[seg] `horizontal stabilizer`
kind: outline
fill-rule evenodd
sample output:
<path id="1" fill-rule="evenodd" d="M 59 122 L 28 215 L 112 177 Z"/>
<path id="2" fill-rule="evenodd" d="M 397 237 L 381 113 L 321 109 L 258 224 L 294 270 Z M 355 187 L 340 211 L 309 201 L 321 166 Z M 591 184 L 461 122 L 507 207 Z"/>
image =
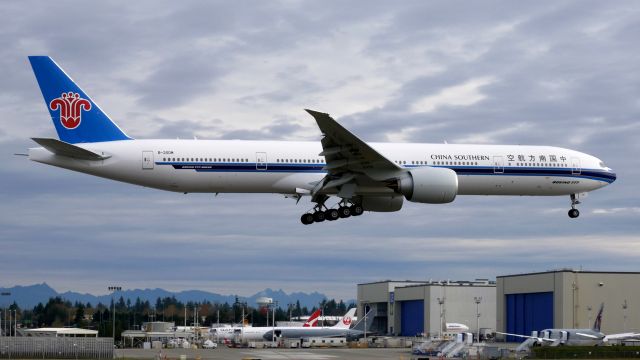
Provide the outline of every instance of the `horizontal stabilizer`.
<path id="1" fill-rule="evenodd" d="M 31 138 L 37 143 L 46 149 L 57 155 L 86 160 L 94 160 L 94 161 L 107 159 L 111 156 L 108 155 L 101 155 L 72 144 L 67 143 L 63 141 L 51 138 Z"/>

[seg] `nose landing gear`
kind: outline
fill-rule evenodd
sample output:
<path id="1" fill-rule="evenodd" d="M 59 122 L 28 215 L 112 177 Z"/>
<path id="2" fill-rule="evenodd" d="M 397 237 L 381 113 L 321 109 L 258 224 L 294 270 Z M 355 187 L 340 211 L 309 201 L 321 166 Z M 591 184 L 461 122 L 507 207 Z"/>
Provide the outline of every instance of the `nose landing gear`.
<path id="1" fill-rule="evenodd" d="M 571 208 L 568 212 L 568 216 L 571 218 L 576 218 L 578 217 L 580 213 L 578 209 L 574 208 L 577 207 L 575 206 L 581 203 L 577 198 L 576 194 L 572 194 L 570 195 L 571 201 Z"/>

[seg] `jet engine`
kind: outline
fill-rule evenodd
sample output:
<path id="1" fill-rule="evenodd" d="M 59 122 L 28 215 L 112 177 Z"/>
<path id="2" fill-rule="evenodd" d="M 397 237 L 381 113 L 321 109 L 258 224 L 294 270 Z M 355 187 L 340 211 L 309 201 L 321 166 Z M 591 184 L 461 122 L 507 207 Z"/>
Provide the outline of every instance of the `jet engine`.
<path id="1" fill-rule="evenodd" d="M 403 204 L 403 196 L 397 195 L 383 196 L 366 196 L 362 198 L 362 204 L 363 210 L 367 211 L 380 212 L 392 212 L 397 211 L 401 209 Z"/>
<path id="2" fill-rule="evenodd" d="M 406 199 L 412 202 L 438 204 L 452 202 L 456 197 L 458 190 L 458 180 L 457 175 L 453 170 L 445 168 L 426 167 L 412 169 L 403 177 L 398 180 L 397 190 L 406 197 Z"/>

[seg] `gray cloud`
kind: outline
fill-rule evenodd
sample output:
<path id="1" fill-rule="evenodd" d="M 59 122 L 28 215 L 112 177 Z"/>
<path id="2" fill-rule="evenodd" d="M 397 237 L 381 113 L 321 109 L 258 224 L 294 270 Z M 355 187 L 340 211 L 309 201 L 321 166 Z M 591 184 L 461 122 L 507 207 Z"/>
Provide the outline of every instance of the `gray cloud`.
<path id="1" fill-rule="evenodd" d="M 1 286 L 45 281 L 60 289 L 101 292 L 107 282 L 118 281 L 127 287 L 199 288 L 245 295 L 265 287 L 322 292 L 347 299 L 355 297 L 355 283 L 384 279 L 473 278 L 570 266 L 602 270 L 630 270 L 636 264 L 639 237 L 636 182 L 640 109 L 637 35 L 640 7 L 636 3 L 562 2 L 530 3 L 406 2 L 398 6 L 383 2 L 181 2 L 89 3 L 70 1 L 49 5 L 31 1 L 3 5 L 6 15 L 0 29 L 0 73 L 3 78 L 0 95 L 2 180 L 0 230 L 0 253 Z M 399 214 L 379 214 L 307 227 L 299 226 L 297 217 L 311 206 L 275 195 L 173 194 L 122 184 L 33 163 L 12 155 L 34 145 L 29 136 L 56 136 L 25 57 L 30 54 L 51 54 L 131 135 L 142 138 L 319 139 L 319 130 L 302 109 L 311 106 L 330 113 L 366 141 L 402 140 L 420 142 L 472 140 L 485 143 L 543 144 L 568 147 L 600 157 L 619 173 L 615 184 L 590 195 L 582 205 L 583 217 L 571 222 L 566 218 L 568 198 L 460 197 L 450 206 L 407 204 Z M 462 104 L 444 102 L 427 112 L 414 112 L 416 103 L 481 77 L 492 79 L 475 90 L 481 99 Z"/>

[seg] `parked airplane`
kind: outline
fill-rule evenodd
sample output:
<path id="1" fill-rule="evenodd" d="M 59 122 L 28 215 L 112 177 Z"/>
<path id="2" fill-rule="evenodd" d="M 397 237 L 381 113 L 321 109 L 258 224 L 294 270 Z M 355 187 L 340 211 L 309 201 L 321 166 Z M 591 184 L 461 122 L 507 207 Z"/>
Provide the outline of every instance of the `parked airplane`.
<path id="1" fill-rule="evenodd" d="M 601 345 L 611 340 L 625 340 L 636 339 L 640 340 L 640 333 L 622 333 L 605 335 L 601 331 L 601 327 L 604 304 L 602 303 L 593 326 L 591 329 L 586 328 L 580 329 L 546 329 L 539 332 L 534 332 L 531 336 L 516 334 L 497 332 L 499 334 L 507 335 L 517 337 L 526 338 L 519 348 L 522 349 L 535 345 L 542 345 L 555 346 L 559 345 L 580 346 L 588 346 Z"/>
<path id="2" fill-rule="evenodd" d="M 571 203 L 570 218 L 580 216 L 576 206 L 584 193 L 601 188 L 615 181 L 616 174 L 597 157 L 569 149 L 546 146 L 367 143 L 346 129 L 327 114 L 309 110 L 324 136 L 320 142 L 306 142 L 219 140 L 135 140 L 123 132 L 66 74 L 51 58 L 44 56 L 29 56 L 31 64 L 60 139 L 32 138 L 43 147 L 29 149 L 29 158 L 34 161 L 110 179 L 164 190 L 187 193 L 279 193 L 299 200 L 308 196 L 314 204 L 313 209 L 300 217 L 303 224 L 361 215 L 365 211 L 391 212 L 400 210 L 404 199 L 418 203 L 439 204 L 452 202 L 459 195 L 493 195 L 570 196 Z M 335 205 L 326 205 L 331 196 L 338 199 Z"/>
<path id="3" fill-rule="evenodd" d="M 274 329 L 266 332 L 262 337 L 266 340 L 271 341 L 272 339 L 291 338 L 301 339 L 313 337 L 345 337 L 351 339 L 355 339 L 363 336 L 366 328 L 368 332 L 374 320 L 373 310 L 370 310 L 365 317 L 360 319 L 353 328 L 350 328 L 352 322 L 351 320 L 355 314 L 356 308 L 351 308 L 336 325 L 329 327 L 290 328 L 283 328 L 277 327 Z"/>
<path id="4" fill-rule="evenodd" d="M 469 331 L 469 327 L 467 325 L 459 323 L 446 323 L 445 326 L 445 331 L 449 333 L 462 333 L 467 332 Z"/>
<path id="5" fill-rule="evenodd" d="M 251 341 L 262 340 L 265 333 L 274 328 L 271 326 L 260 327 L 246 326 L 225 326 L 223 327 L 211 328 L 210 333 L 218 339 L 223 340 L 233 340 L 237 338 L 243 341 Z M 298 327 L 314 327 L 317 326 L 318 319 L 321 313 L 320 308 L 313 313 L 303 325 Z M 296 327 L 290 327 L 293 328 L 298 328 Z"/>

